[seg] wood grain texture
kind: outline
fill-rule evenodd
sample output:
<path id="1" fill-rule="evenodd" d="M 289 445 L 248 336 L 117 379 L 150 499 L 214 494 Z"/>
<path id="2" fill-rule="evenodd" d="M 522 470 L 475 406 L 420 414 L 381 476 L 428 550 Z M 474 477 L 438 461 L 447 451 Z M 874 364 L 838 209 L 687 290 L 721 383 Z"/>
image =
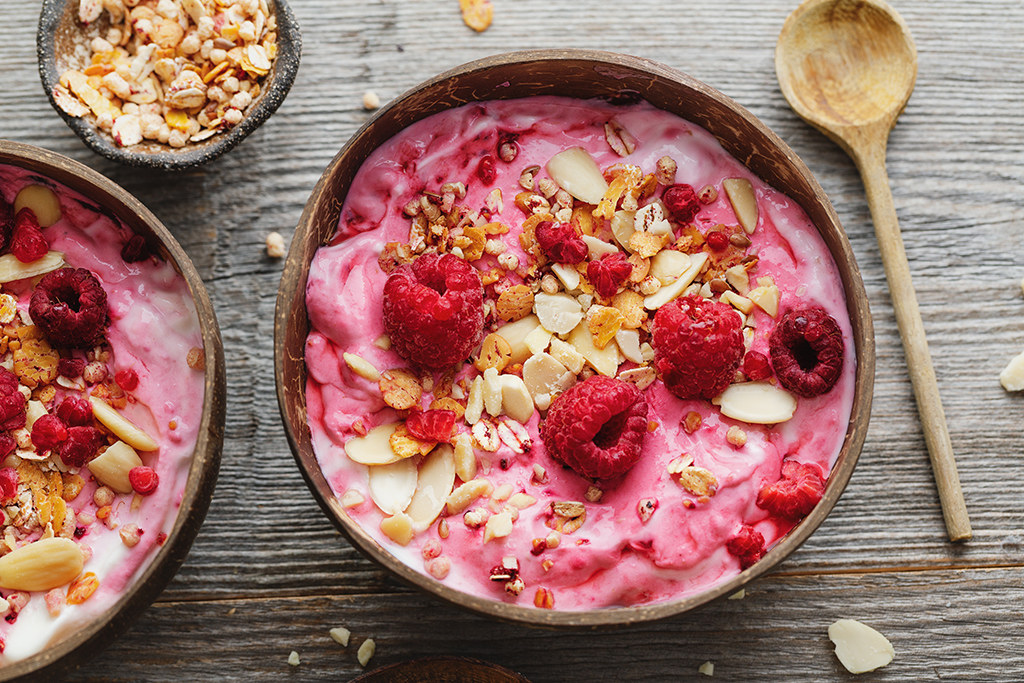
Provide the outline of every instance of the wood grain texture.
<path id="1" fill-rule="evenodd" d="M 844 152 L 793 114 L 778 89 L 772 64 L 776 38 L 797 0 L 739 0 L 667 10 L 664 2 L 636 0 L 627 7 L 597 0 L 494 0 L 495 23 L 480 35 L 462 25 L 456 0 L 292 0 L 303 34 L 303 61 L 291 93 L 275 116 L 227 156 L 199 169 L 173 175 L 118 166 L 89 152 L 49 107 L 37 76 L 34 40 L 40 5 L 33 0 L 4 1 L 5 40 L 0 41 L 0 136 L 53 149 L 95 168 L 137 196 L 176 235 L 206 281 L 222 328 L 228 380 L 228 414 L 221 476 L 207 520 L 176 580 L 131 631 L 72 681 L 350 680 L 360 672 L 352 647 L 342 649 L 327 638 L 326 630 L 341 623 L 379 643 L 372 667 L 436 653 L 486 658 L 539 682 L 574 680 L 699 681 L 698 664 L 716 661 L 715 680 L 853 680 L 835 661 L 825 629 L 837 617 L 858 617 L 893 640 L 898 658 L 871 680 L 1024 680 L 1019 605 L 1024 601 L 1023 396 L 1004 393 L 996 377 L 1006 362 L 1024 348 L 1024 200 L 1024 57 L 1020 49 L 1024 12 L 1020 0 L 892 0 L 911 28 L 920 56 L 916 89 L 890 139 L 886 164 L 975 536 L 964 545 L 949 545 L 861 180 Z M 593 47 L 648 57 L 687 72 L 739 101 L 782 137 L 806 161 L 833 201 L 860 264 L 876 325 L 877 363 L 873 416 L 860 462 L 842 499 L 818 532 L 774 574 L 757 583 L 746 600 L 719 603 L 692 615 L 614 634 L 553 634 L 501 625 L 463 614 L 395 583 L 340 539 L 305 488 L 285 441 L 274 393 L 272 326 L 281 263 L 265 257 L 263 239 L 273 229 L 290 237 L 310 192 L 331 159 L 368 116 L 361 106 L 362 92 L 373 89 L 385 102 L 441 71 L 492 53 L 542 47 Z M 304 660 L 296 669 L 284 663 L 293 648 Z"/>

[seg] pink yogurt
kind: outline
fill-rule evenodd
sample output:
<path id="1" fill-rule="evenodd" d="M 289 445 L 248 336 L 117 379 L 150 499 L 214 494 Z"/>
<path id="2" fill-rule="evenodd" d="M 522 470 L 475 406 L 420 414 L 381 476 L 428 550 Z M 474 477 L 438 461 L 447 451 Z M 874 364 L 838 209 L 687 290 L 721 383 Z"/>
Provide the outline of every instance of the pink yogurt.
<path id="1" fill-rule="evenodd" d="M 745 523 L 756 527 L 770 547 L 794 526 L 777 523 L 755 504 L 759 487 L 778 479 L 783 458 L 814 463 L 829 473 L 840 451 L 852 408 L 855 370 L 852 333 L 837 267 L 815 227 L 797 203 L 768 186 L 735 159 L 704 129 L 645 103 L 624 106 L 554 97 L 537 98 L 471 104 L 418 121 L 375 151 L 361 167 L 346 198 L 336 237 L 313 257 L 307 287 L 307 306 L 312 328 L 306 346 L 308 419 L 318 460 L 337 497 L 353 489 L 366 499 L 348 512 L 376 540 L 411 567 L 424 573 L 423 544 L 438 542 L 452 566 L 443 583 L 474 595 L 532 607 L 536 588 L 550 589 L 559 610 L 584 610 L 665 602 L 697 593 L 740 573 L 740 564 L 724 547 Z M 645 390 L 655 428 L 647 437 L 640 462 L 617 481 L 598 482 L 603 494 L 597 503 L 588 503 L 584 527 L 538 555 L 531 554 L 534 539 L 547 537 L 550 502 L 582 500 L 591 483 L 547 455 L 537 430 L 542 416 L 536 410 L 527 425 L 534 446 L 523 456 L 502 445 L 497 453 L 477 452 L 481 477 L 537 498 L 537 504 L 521 511 L 510 536 L 482 543 L 482 529 L 467 528 L 460 515 L 448 517 L 449 537 L 440 540 L 436 524 L 403 547 L 386 537 L 378 528 L 384 516 L 368 495 L 367 468 L 348 459 L 343 444 L 359 435 L 352 427 L 358 420 L 367 428 L 398 421 L 395 411 L 385 405 L 376 384 L 353 373 L 342 359 L 343 352 L 359 355 L 381 370 L 410 365 L 394 352 L 373 343 L 385 334 L 381 311 L 385 276 L 376 261 L 386 241 L 407 242 L 410 224 L 401 207 L 424 190 L 436 191 L 443 182 L 462 181 L 469 189 L 463 204 L 479 209 L 494 186 L 503 190 L 504 211 L 490 219 L 510 226 L 507 248 L 526 262 L 517 238 L 525 215 L 513 205 L 521 170 L 535 164 L 543 168 L 552 155 L 573 145 L 587 149 L 601 169 L 624 161 L 653 173 L 657 160 L 666 154 L 679 164 L 675 182 L 718 188 L 718 200 L 702 208 L 695 222 L 702 231 L 719 223 L 735 225 L 738 221 L 721 185 L 724 178 L 747 178 L 753 185 L 761 214 L 750 251 L 761 258 L 750 278 L 771 276 L 781 292 L 780 311 L 808 305 L 822 306 L 839 323 L 845 342 L 845 365 L 836 387 L 815 399 L 800 398 L 794 418 L 776 426 L 748 424 L 727 418 L 709 401 L 683 401 L 668 392 L 660 379 Z M 710 501 L 687 507 L 694 499 L 665 469 L 682 452 L 716 475 L 720 487 Z M 513 134 L 520 153 L 512 163 L 496 162 L 497 180 L 487 187 L 473 174 L 482 155 L 496 156 L 499 135 Z M 516 556 L 526 588 L 519 597 L 506 594 L 501 583 L 490 580 L 490 570 L 508 556 Z M 605 140 L 603 124 L 614 118 L 639 140 L 633 154 L 619 158 Z M 757 308 L 751 348 L 766 353 L 775 319 Z M 639 500 L 657 498 L 659 508 L 645 524 L 636 513 Z M 726 431 L 734 424 L 746 431 L 747 443 L 739 449 L 726 442 Z M 679 421 L 693 410 L 703 417 L 702 429 L 686 434 Z M 548 479 L 541 485 L 532 480 L 534 462 L 545 467 Z"/>
<path id="2" fill-rule="evenodd" d="M 159 442 L 159 450 L 139 453 L 145 465 L 157 471 L 160 484 L 132 511 L 132 495 L 118 495 L 112 505 L 119 526 L 112 530 L 98 520 L 90 524 L 79 523 L 80 543 L 92 549 L 83 571 L 95 573 L 100 587 L 81 605 L 64 605 L 58 617 L 50 616 L 43 593 L 34 593 L 15 619 L 0 619 L 0 636 L 5 644 L 0 664 L 17 661 L 42 651 L 86 625 L 121 598 L 154 558 L 164 536 L 172 530 L 180 505 L 203 412 L 204 374 L 188 367 L 186 360 L 190 348 L 203 346 L 196 309 L 185 280 L 169 263 L 152 258 L 136 263 L 125 263 L 119 253 L 133 232 L 99 210 L 87 197 L 59 184 L 16 167 L 0 166 L 0 193 L 12 204 L 19 189 L 29 184 L 45 184 L 60 196 L 63 218 L 43 231 L 51 250 L 64 253 L 67 264 L 90 270 L 101 282 L 108 296 L 110 323 L 106 333 L 112 355 L 106 365 L 111 375 L 128 368 L 134 369 L 140 380 L 121 413 Z M 77 513 L 94 516 L 97 509 L 92 496 L 98 485 L 85 467 L 80 472 L 87 485 L 67 506 Z M 24 280 L 3 284 L 3 291 L 19 297 L 19 310 L 26 312 L 35 282 Z M 118 530 L 130 523 L 144 531 L 137 545 L 129 549 L 122 541 Z"/>

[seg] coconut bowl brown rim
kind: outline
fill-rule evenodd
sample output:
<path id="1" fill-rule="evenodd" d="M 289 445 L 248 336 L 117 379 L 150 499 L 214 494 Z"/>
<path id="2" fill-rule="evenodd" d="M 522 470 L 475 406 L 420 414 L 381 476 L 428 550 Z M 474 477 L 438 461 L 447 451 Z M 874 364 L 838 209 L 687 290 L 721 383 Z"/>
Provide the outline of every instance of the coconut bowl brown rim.
<path id="1" fill-rule="evenodd" d="M 469 611 L 508 622 L 555 629 L 609 628 L 668 618 L 730 595 L 774 568 L 799 547 L 824 520 L 847 485 L 865 439 L 870 413 L 874 372 L 874 335 L 867 297 L 853 251 L 828 198 L 807 167 L 782 140 L 745 108 L 711 87 L 663 64 L 629 55 L 587 50 L 539 50 L 502 54 L 467 63 L 427 81 L 386 105 L 358 130 L 329 165 L 314 189 L 296 228 L 282 276 L 275 317 L 275 371 L 279 404 L 291 450 L 311 491 L 329 519 L 363 554 L 408 584 Z M 711 131 L 726 149 L 766 182 L 796 200 L 806 211 L 822 235 L 839 268 L 853 330 L 857 368 L 853 408 L 845 439 L 822 500 L 813 511 L 756 564 L 729 580 L 695 595 L 663 603 L 582 611 L 543 610 L 467 595 L 400 562 L 348 516 L 324 477 L 312 449 L 305 404 L 306 371 L 303 354 L 309 323 L 305 306 L 305 287 L 313 253 L 334 234 L 347 188 L 363 160 L 384 141 L 412 123 L 439 111 L 477 100 L 515 98 L 541 94 L 632 99 L 640 95 L 655 106 L 673 112 Z"/>
<path id="2" fill-rule="evenodd" d="M 73 45 L 81 30 L 77 21 L 78 0 L 43 0 L 37 36 L 38 68 L 44 91 L 54 109 L 80 139 L 93 151 L 111 160 L 130 166 L 155 168 L 166 171 L 189 170 L 210 162 L 234 148 L 272 116 L 284 101 L 294 82 L 301 59 L 301 34 L 295 15 L 286 0 L 268 0 L 268 5 L 277 19 L 278 52 L 271 69 L 265 78 L 260 95 L 249 105 L 241 122 L 226 133 L 220 133 L 197 143 L 190 142 L 184 147 L 176 149 L 150 140 L 128 148 L 116 144 L 110 134 L 98 129 L 91 116 L 73 117 L 58 106 L 53 94 L 64 68 L 58 68 L 58 57 Z M 98 22 L 108 21 L 105 10 Z"/>
<path id="3" fill-rule="evenodd" d="M 0 164 L 20 167 L 39 175 L 42 181 L 52 180 L 80 193 L 103 211 L 146 239 L 151 252 L 170 262 L 185 279 L 194 301 L 201 329 L 205 355 L 204 407 L 196 445 L 174 526 L 152 561 L 126 593 L 113 605 L 82 629 L 38 654 L 0 668 L 0 681 L 21 680 L 51 681 L 83 666 L 132 625 L 170 582 L 186 558 L 208 510 L 215 486 L 221 457 L 225 420 L 226 383 L 223 347 L 214 309 L 202 280 L 188 256 L 168 230 L 144 205 L 125 190 L 97 172 L 60 154 L 26 144 L 0 140 Z"/>

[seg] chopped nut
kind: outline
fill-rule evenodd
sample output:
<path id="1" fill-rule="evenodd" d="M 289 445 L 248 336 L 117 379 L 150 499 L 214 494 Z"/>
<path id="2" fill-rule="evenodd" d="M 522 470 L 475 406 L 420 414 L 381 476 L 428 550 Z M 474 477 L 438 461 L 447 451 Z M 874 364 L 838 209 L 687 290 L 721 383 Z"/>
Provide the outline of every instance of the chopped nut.
<path id="1" fill-rule="evenodd" d="M 679 475 L 679 482 L 682 487 L 692 494 L 699 496 L 713 496 L 717 490 L 718 486 L 718 479 L 707 469 L 695 466 L 689 466 L 682 469 Z"/>
<path id="2" fill-rule="evenodd" d="M 702 424 L 702 418 L 700 414 L 694 411 L 689 411 L 682 421 L 683 428 L 686 433 L 691 434 L 698 430 Z"/>
<path id="3" fill-rule="evenodd" d="M 141 532 L 136 524 L 128 524 L 120 528 L 119 534 L 124 545 L 130 548 L 138 544 L 141 538 Z"/>
<path id="4" fill-rule="evenodd" d="M 189 368 L 200 371 L 205 370 L 205 350 L 199 347 L 191 347 L 186 358 L 186 362 Z"/>
<path id="5" fill-rule="evenodd" d="M 726 437 L 727 442 L 736 447 L 741 447 L 745 445 L 747 440 L 746 431 L 735 425 L 729 427 Z"/>
<path id="6" fill-rule="evenodd" d="M 555 604 L 554 594 L 551 590 L 540 586 L 536 591 L 534 599 L 534 603 L 537 608 L 548 609 L 553 609 Z"/>
<path id="7" fill-rule="evenodd" d="M 595 486 L 591 485 L 586 492 L 584 496 L 586 500 L 590 502 L 595 503 L 599 501 L 603 495 L 603 491 L 599 488 Z"/>
<path id="8" fill-rule="evenodd" d="M 677 163 L 671 157 L 663 156 L 657 161 L 655 175 L 657 182 L 663 185 L 671 185 L 675 183 L 675 178 L 677 170 Z"/>
<path id="9" fill-rule="evenodd" d="M 497 426 L 497 432 L 501 442 L 507 446 L 516 453 L 523 454 L 529 451 L 532 446 L 532 440 L 526 428 L 515 420 L 501 419 Z"/>
<path id="10" fill-rule="evenodd" d="M 357 652 L 357 659 L 361 667 L 366 666 L 375 653 L 375 641 L 371 638 L 367 638 L 360 646 Z"/>
<path id="11" fill-rule="evenodd" d="M 378 95 L 372 91 L 367 91 L 363 94 L 362 101 L 363 109 L 370 111 L 374 110 L 380 107 L 381 101 Z"/>
<path id="12" fill-rule="evenodd" d="M 332 639 L 344 647 L 348 646 L 351 633 L 350 630 L 344 627 L 337 627 L 330 629 L 329 634 Z"/>
<path id="13" fill-rule="evenodd" d="M 480 353 L 473 365 L 480 371 L 483 372 L 492 367 L 499 373 L 505 369 L 512 357 L 512 349 L 508 342 L 503 337 L 496 333 L 490 333 L 483 340 Z"/>
<path id="14" fill-rule="evenodd" d="M 281 258 L 287 255 L 287 250 L 283 236 L 277 232 L 269 232 L 266 237 L 265 243 L 267 255 L 271 258 Z"/>
<path id="15" fill-rule="evenodd" d="M 658 507 L 658 503 L 657 499 L 649 498 L 639 500 L 637 511 L 641 522 L 646 523 L 651 517 Z"/>

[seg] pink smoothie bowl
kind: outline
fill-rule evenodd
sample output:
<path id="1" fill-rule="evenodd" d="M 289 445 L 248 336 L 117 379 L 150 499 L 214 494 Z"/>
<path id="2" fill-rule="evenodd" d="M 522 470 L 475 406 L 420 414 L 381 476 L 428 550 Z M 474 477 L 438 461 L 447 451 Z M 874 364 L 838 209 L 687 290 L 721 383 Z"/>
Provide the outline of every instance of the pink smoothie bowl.
<path id="1" fill-rule="evenodd" d="M 615 627 L 671 617 L 736 593 L 750 582 L 773 570 L 806 541 L 832 510 L 849 481 L 865 439 L 870 412 L 874 371 L 874 337 L 866 294 L 852 250 L 829 199 L 805 165 L 783 141 L 743 107 L 716 90 L 683 73 L 653 61 L 625 55 L 585 50 L 538 50 L 497 55 L 460 66 L 419 85 L 382 107 L 348 142 L 330 164 L 311 193 L 293 238 L 280 285 L 275 322 L 275 365 L 278 399 L 291 450 L 311 491 L 328 518 L 365 556 L 405 583 L 465 610 L 504 621 L 545 628 L 574 629 Z M 311 327 L 306 305 L 306 288 L 315 251 L 334 237 L 345 198 L 358 169 L 374 150 L 408 126 L 431 115 L 469 102 L 533 97 L 544 95 L 615 101 L 640 99 L 706 129 L 737 159 L 762 181 L 796 201 L 814 224 L 835 262 L 845 295 L 853 342 L 846 352 L 856 363 L 852 409 L 840 450 L 818 505 L 750 567 L 700 592 L 664 602 L 587 610 L 535 609 L 530 598 L 521 604 L 472 595 L 409 567 L 355 521 L 333 490 L 314 452 L 307 416 L 305 344 Z"/>

